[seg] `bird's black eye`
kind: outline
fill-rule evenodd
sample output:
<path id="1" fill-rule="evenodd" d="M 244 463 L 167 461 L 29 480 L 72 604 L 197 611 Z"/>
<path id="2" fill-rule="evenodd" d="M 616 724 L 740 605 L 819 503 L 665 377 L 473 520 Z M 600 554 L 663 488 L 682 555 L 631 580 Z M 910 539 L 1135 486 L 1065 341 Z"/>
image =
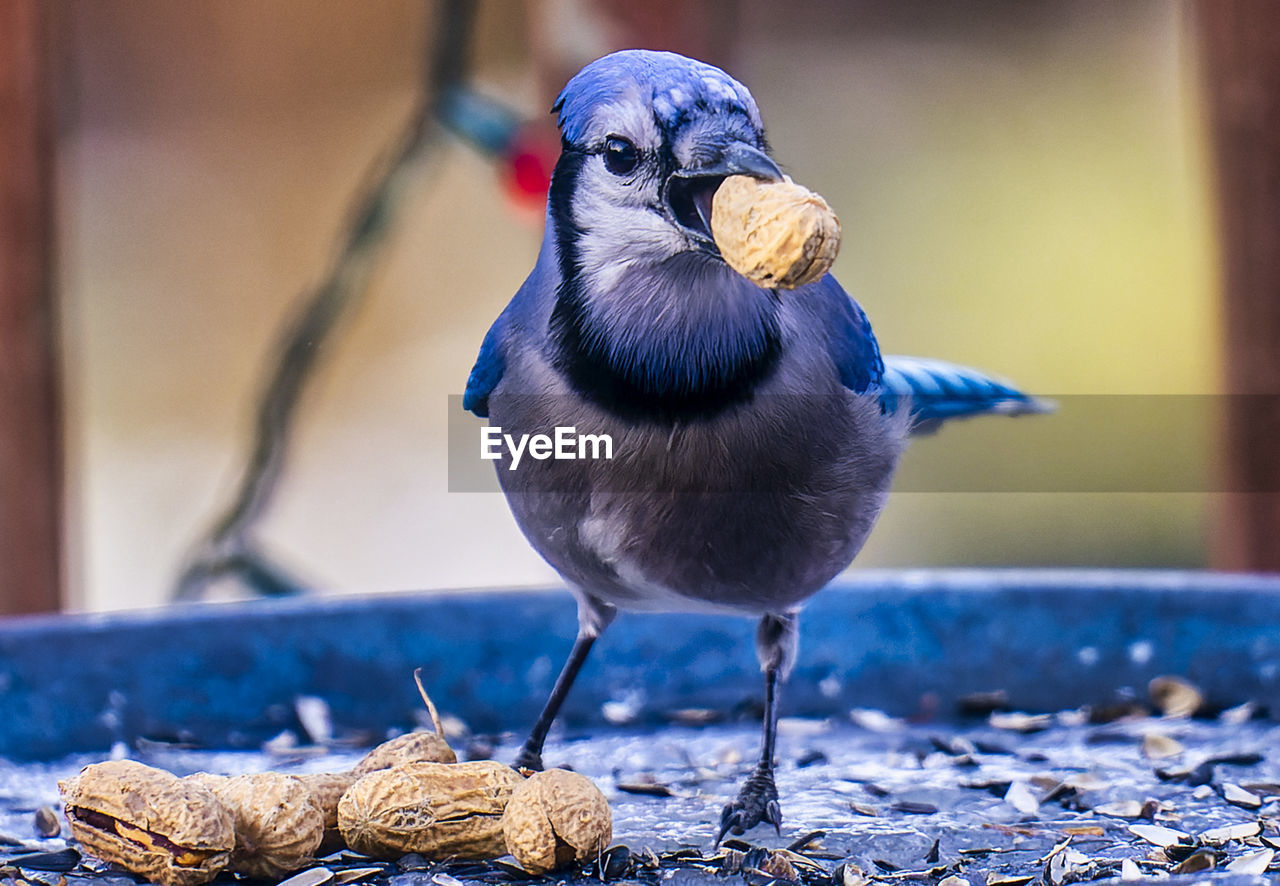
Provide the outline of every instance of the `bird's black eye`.
<path id="1" fill-rule="evenodd" d="M 636 167 L 639 161 L 639 153 L 635 145 L 626 139 L 618 136 L 608 136 L 605 141 L 603 155 L 605 166 L 612 174 L 621 176 L 631 173 Z"/>

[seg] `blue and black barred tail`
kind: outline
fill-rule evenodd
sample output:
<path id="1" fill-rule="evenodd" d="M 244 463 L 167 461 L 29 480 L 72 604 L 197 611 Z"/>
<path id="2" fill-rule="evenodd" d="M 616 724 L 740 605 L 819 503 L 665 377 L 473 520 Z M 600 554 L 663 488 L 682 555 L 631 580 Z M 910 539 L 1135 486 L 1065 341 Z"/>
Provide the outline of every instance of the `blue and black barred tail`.
<path id="1" fill-rule="evenodd" d="M 1053 403 L 1024 393 L 1004 381 L 975 369 L 934 359 L 892 355 L 884 357 L 885 368 L 881 383 L 881 405 L 885 412 L 893 413 L 904 407 L 910 408 L 912 418 L 911 433 L 927 434 L 935 431 L 947 420 L 987 414 L 1013 415 L 1050 413 L 1056 408 Z"/>

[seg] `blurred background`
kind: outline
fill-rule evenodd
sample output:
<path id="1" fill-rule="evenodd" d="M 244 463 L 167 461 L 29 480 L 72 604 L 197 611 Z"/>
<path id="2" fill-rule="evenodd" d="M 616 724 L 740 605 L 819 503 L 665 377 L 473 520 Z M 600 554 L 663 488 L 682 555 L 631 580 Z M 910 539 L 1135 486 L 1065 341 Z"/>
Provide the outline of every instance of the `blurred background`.
<path id="1" fill-rule="evenodd" d="M 893 0 L 618 4 L 604 0 L 478 0 L 467 38 L 467 84 L 530 122 L 517 133 L 524 166 L 455 134 L 429 145 L 405 189 L 364 291 L 327 338 L 303 394 L 283 471 L 254 531 L 259 547 L 307 586 L 326 593 L 553 584 L 558 579 L 523 541 L 500 494 L 448 492 L 448 396 L 460 394 L 484 332 L 532 266 L 543 233 L 537 161 L 555 153 L 550 101 L 576 68 L 609 50 L 636 45 L 682 50 L 723 66 L 755 93 L 776 155 L 794 179 L 823 194 L 842 218 L 845 240 L 834 273 L 868 311 L 885 352 L 931 355 L 989 369 L 1064 404 L 1127 394 L 1160 403 L 1221 392 L 1226 382 L 1209 130 L 1194 6 L 1170 0 L 933 3 Z M 169 599 L 186 558 L 234 493 L 248 455 L 256 405 L 288 322 L 326 274 L 367 171 L 412 117 L 434 56 L 441 4 L 416 0 L 275 0 L 253 3 L 100 0 L 51 4 L 53 109 L 52 224 L 62 600 L 66 608 L 98 610 L 159 604 Z M 916 480 L 893 498 L 855 568 L 972 565 L 1209 567 L 1226 499 L 1211 482 L 1096 486 L 1055 476 L 1055 451 L 1080 446 L 1079 429 L 1056 436 L 1052 417 L 951 428 L 914 449 Z M 982 451 L 988 438 L 1030 424 L 1047 479 L 1024 490 L 937 491 L 927 478 L 933 450 Z M 1135 471 L 1174 451 L 1179 469 L 1214 477 L 1222 442 L 1206 411 L 1183 434 L 1139 441 L 1128 454 Z"/>

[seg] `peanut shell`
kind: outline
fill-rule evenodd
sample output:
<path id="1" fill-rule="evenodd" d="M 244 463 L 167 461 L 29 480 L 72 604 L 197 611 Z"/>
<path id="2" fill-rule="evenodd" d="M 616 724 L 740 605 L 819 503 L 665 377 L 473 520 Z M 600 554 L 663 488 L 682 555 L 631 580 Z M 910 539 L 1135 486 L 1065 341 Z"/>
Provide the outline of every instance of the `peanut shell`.
<path id="1" fill-rule="evenodd" d="M 236 844 L 232 816 L 208 788 L 198 783 L 185 781 L 167 772 L 135 761 L 121 760 L 88 765 L 77 776 L 58 782 L 73 837 L 90 855 L 121 866 L 163 886 L 196 886 L 209 882 L 225 867 Z"/>
<path id="2" fill-rule="evenodd" d="M 370 750 L 350 771 L 357 776 L 411 762 L 457 763 L 457 756 L 441 735 L 431 732 L 411 732 L 387 741 Z"/>
<path id="3" fill-rule="evenodd" d="M 344 793 L 338 808 L 340 831 L 351 849 L 376 858 L 395 859 L 412 851 L 436 860 L 448 858 L 479 860 L 497 857 L 505 853 L 501 814 L 521 778 L 513 769 L 490 760 L 455 764 L 431 762 L 411 763 L 363 775 Z"/>
<path id="4" fill-rule="evenodd" d="M 346 846 L 338 825 L 338 805 L 341 797 L 358 777 L 349 771 L 340 773 L 310 773 L 297 776 L 310 790 L 314 801 L 322 813 L 324 821 L 324 835 L 316 854 L 320 856 L 329 854 Z"/>
<path id="5" fill-rule="evenodd" d="M 606 798 L 591 780 L 579 774 L 559 769 L 552 769 L 533 774 L 517 788 L 508 803 L 503 819 L 503 831 L 507 850 L 525 870 L 533 874 L 541 874 L 573 864 L 594 861 L 611 841 L 611 813 Z"/>
<path id="6" fill-rule="evenodd" d="M 235 846 L 227 867 L 230 871 L 259 879 L 279 879 L 309 864 L 322 841 L 324 830 L 324 814 L 314 800 L 311 789 L 298 777 L 272 772 L 226 777 L 211 776 L 201 773 L 193 777 L 209 785 L 213 793 L 234 818 Z"/>
<path id="7" fill-rule="evenodd" d="M 761 287 L 792 289 L 818 280 L 829 270 L 839 250 L 841 230 L 838 218 L 820 195 L 790 181 L 766 182 L 747 176 L 736 175 L 726 178 L 717 189 L 712 202 L 711 227 L 715 241 L 726 264 Z"/>

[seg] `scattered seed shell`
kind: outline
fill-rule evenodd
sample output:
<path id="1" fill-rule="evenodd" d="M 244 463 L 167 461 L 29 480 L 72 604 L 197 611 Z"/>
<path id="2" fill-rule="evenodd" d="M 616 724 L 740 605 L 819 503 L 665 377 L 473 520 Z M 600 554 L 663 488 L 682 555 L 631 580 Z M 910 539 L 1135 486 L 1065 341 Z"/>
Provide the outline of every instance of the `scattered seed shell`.
<path id="1" fill-rule="evenodd" d="M 866 886 L 874 882 L 864 871 L 855 864 L 849 863 L 841 863 L 832 874 L 832 879 L 835 886 Z M 968 882 L 964 880 L 964 886 L 969 886 Z"/>
<path id="2" fill-rule="evenodd" d="M 1175 866 L 1171 872 L 1175 874 L 1181 874 L 1196 873 L 1213 869 L 1216 865 L 1216 859 L 1213 850 L 1200 850 L 1192 854 Z"/>
<path id="3" fill-rule="evenodd" d="M 1143 817 L 1144 804 L 1135 800 L 1127 800 L 1101 804 L 1093 808 L 1093 812 L 1112 817 L 1134 819 Z"/>
<path id="4" fill-rule="evenodd" d="M 1182 743 L 1171 737 L 1160 733 L 1148 733 L 1143 739 L 1141 750 L 1144 757 L 1154 760 L 1167 758 L 1176 756 L 1184 752 L 1185 748 Z"/>
<path id="5" fill-rule="evenodd" d="M 1223 783 L 1222 788 L 1223 797 L 1228 803 L 1249 809 L 1258 809 L 1262 804 L 1261 797 L 1233 783 Z"/>
<path id="6" fill-rule="evenodd" d="M 1026 734 L 1042 731 L 1050 728 L 1053 724 L 1053 716 L 1046 714 L 1030 714 L 1022 712 L 993 712 L 988 719 L 989 725 L 994 728 Z"/>
<path id="7" fill-rule="evenodd" d="M 68 847 L 60 850 L 31 852 L 5 858 L 1 870 L 5 868 L 35 871 L 64 873 L 73 870 L 81 860 L 81 854 L 74 848 Z M 0 877 L 6 876 L 0 872 Z"/>
<path id="8" fill-rule="evenodd" d="M 1080 792 L 1102 790 L 1110 786 L 1111 782 L 1092 772 L 1082 772 L 1072 774 L 1063 779 L 1063 784 Z"/>
<path id="9" fill-rule="evenodd" d="M 560 769 L 552 769 L 532 775 L 515 790 L 504 814 L 502 824 L 506 850 L 530 873 L 541 874 L 573 864 L 594 861 L 609 844 L 612 834 L 612 819 L 607 800 L 591 780 L 579 774 Z"/>
<path id="10" fill-rule="evenodd" d="M 142 875 L 163 886 L 198 886 L 213 879 L 227 864 L 236 843 L 232 816 L 207 787 L 135 761 L 121 760 L 88 765 L 76 776 L 58 783 L 73 838 L 91 855 Z"/>
<path id="11" fill-rule="evenodd" d="M 722 257 L 736 271 L 762 287 L 793 289 L 818 280 L 828 271 L 838 252 L 841 232 L 838 218 L 821 196 L 791 181 L 767 182 L 748 176 L 734 175 L 724 179 L 713 196 L 710 226 Z"/>
<path id="12" fill-rule="evenodd" d="M 331 710 L 327 701 L 321 697 L 302 695 L 294 698 L 294 711 L 304 732 L 311 743 L 321 745 L 330 743 L 333 738 L 333 727 Z"/>
<path id="13" fill-rule="evenodd" d="M 1204 831 L 1198 837 L 1199 842 L 1212 845 L 1220 845 L 1233 840 L 1240 840 L 1259 835 L 1263 829 L 1260 822 L 1255 821 L 1215 828 Z"/>
<path id="14" fill-rule="evenodd" d="M 1199 689 L 1186 680 L 1175 676 L 1159 676 L 1150 681 L 1148 689 L 1152 703 L 1168 718 L 1185 718 L 1193 716 L 1203 705 L 1203 696 Z"/>
<path id="15" fill-rule="evenodd" d="M 1257 711 L 1257 704 L 1247 701 L 1239 705 L 1223 710 L 1219 715 L 1219 722 L 1225 725 L 1236 726 L 1242 725 L 1252 719 Z"/>
<path id="16" fill-rule="evenodd" d="M 934 804 L 922 801 L 908 800 L 901 800 L 893 804 L 891 808 L 895 811 L 911 815 L 932 815 L 938 812 L 938 807 Z"/>
<path id="17" fill-rule="evenodd" d="M 1051 792 L 1056 793 L 1066 788 L 1063 783 L 1057 776 L 1046 774 L 1034 774 L 1029 777 L 1028 782 L 1029 786 L 1033 786 L 1045 792 Z"/>
<path id="18" fill-rule="evenodd" d="M 1067 848 L 1062 851 L 1054 853 L 1045 866 L 1045 879 L 1053 886 L 1061 886 L 1069 882 L 1077 882 L 1087 878 L 1083 876 L 1091 864 L 1089 858 L 1077 850 Z"/>
<path id="19" fill-rule="evenodd" d="M 1004 796 L 1004 801 L 1019 811 L 1025 814 L 1035 814 L 1041 803 L 1026 782 L 1014 781 Z"/>
<path id="20" fill-rule="evenodd" d="M 1097 825 L 1078 825 L 1063 828 L 1063 833 L 1070 836 L 1105 836 L 1107 832 L 1104 827 Z"/>
<path id="21" fill-rule="evenodd" d="M 631 850 L 625 845 L 616 845 L 606 850 L 598 861 L 597 874 L 598 878 L 606 882 L 618 879 L 626 875 L 631 867 Z M 522 868 L 520 873 L 524 873 Z"/>
<path id="22" fill-rule="evenodd" d="M 1268 869 L 1276 854 L 1274 849 L 1261 849 L 1246 854 L 1234 859 L 1224 867 L 1227 871 L 1244 875 L 1262 876 Z"/>
<path id="23" fill-rule="evenodd" d="M 775 851 L 768 853 L 757 869 L 774 879 L 789 882 L 800 882 L 801 878 L 794 865 L 786 857 Z"/>
<path id="24" fill-rule="evenodd" d="M 336 879 L 333 871 L 324 867 L 314 867 L 298 873 L 280 882 L 277 886 L 324 886 Z"/>
<path id="25" fill-rule="evenodd" d="M 37 836 L 44 838 L 51 838 L 59 835 L 61 828 L 61 822 L 55 810 L 51 807 L 46 805 L 38 808 L 35 812 L 33 818 L 33 829 Z"/>
<path id="26" fill-rule="evenodd" d="M 1165 848 L 1189 841 L 1189 835 L 1177 830 L 1157 825 L 1132 825 L 1127 828 L 1134 835 L 1145 841 L 1161 848 Z"/>
<path id="27" fill-rule="evenodd" d="M 906 725 L 903 720 L 888 715 L 881 711 L 868 708 L 854 708 L 849 713 L 849 718 L 855 725 L 870 732 L 884 734 L 896 732 L 905 729 Z"/>

